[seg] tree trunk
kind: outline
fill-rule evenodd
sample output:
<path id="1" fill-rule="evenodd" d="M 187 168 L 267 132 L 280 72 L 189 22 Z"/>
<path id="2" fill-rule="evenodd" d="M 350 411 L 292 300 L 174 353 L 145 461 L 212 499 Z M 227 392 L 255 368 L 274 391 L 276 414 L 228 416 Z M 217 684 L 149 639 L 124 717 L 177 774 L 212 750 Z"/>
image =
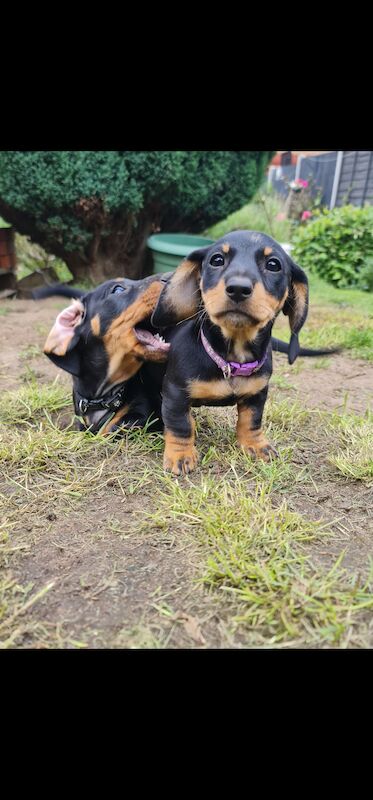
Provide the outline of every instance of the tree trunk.
<path id="1" fill-rule="evenodd" d="M 152 257 L 146 246 L 147 239 L 154 229 L 153 221 L 150 217 L 148 212 L 138 216 L 135 221 L 130 217 L 110 220 L 110 224 L 106 223 L 106 229 L 110 228 L 110 234 L 103 236 L 98 226 L 92 230 L 92 237 L 88 246 L 81 250 L 67 251 L 59 241 L 47 239 L 46 233 L 40 231 L 34 220 L 26 213 L 10 207 L 0 199 L 0 214 L 15 226 L 16 230 L 58 257 L 65 261 L 77 282 L 89 278 L 96 283 L 102 282 L 111 278 L 122 277 L 129 277 L 133 279 L 138 279 L 152 272 Z"/>

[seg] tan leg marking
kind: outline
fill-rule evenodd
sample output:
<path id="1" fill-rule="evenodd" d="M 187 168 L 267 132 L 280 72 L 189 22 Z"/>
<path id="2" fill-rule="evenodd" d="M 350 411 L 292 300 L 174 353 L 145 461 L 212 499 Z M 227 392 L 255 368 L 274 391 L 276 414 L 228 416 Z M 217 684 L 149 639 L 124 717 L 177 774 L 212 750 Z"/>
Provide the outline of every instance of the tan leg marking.
<path id="1" fill-rule="evenodd" d="M 238 405 L 237 436 L 238 441 L 245 451 L 253 455 L 254 457 L 269 461 L 271 456 L 278 456 L 277 451 L 273 448 L 264 435 L 261 429 L 253 429 L 253 421 L 254 411 L 242 405 Z"/>
<path id="2" fill-rule="evenodd" d="M 164 469 L 171 472 L 175 475 L 187 474 L 194 470 L 197 464 L 198 456 L 194 443 L 195 439 L 195 423 L 190 414 L 190 421 L 192 428 L 192 435 L 188 438 L 179 438 L 170 431 L 165 431 L 165 449 L 163 463 Z"/>

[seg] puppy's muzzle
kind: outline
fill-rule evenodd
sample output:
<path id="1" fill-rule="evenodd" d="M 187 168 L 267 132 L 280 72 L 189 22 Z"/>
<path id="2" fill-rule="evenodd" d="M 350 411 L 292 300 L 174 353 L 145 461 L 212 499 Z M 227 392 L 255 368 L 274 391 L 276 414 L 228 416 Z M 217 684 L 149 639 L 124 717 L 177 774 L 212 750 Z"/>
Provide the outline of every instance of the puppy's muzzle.
<path id="1" fill-rule="evenodd" d="M 252 293 L 253 289 L 253 285 L 250 279 L 239 277 L 236 278 L 232 277 L 226 285 L 226 293 L 232 302 L 238 303 L 242 302 L 248 299 Z"/>

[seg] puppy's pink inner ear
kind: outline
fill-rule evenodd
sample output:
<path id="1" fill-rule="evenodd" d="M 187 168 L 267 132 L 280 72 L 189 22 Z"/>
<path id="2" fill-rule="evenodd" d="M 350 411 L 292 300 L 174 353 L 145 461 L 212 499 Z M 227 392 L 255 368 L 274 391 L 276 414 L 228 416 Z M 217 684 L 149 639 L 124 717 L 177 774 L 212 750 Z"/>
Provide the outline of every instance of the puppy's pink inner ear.
<path id="1" fill-rule="evenodd" d="M 59 327 L 67 329 L 74 327 L 81 322 L 84 311 L 84 307 L 79 301 L 75 301 L 72 305 L 63 310 L 57 317 L 55 324 Z"/>
<path id="2" fill-rule="evenodd" d="M 62 356 L 66 354 L 69 344 L 73 341 L 75 328 L 82 320 L 84 312 L 84 307 L 82 303 L 77 300 L 70 306 L 62 311 L 57 317 L 55 323 L 50 332 L 44 347 L 44 352 L 47 354 L 53 353 L 56 355 Z"/>

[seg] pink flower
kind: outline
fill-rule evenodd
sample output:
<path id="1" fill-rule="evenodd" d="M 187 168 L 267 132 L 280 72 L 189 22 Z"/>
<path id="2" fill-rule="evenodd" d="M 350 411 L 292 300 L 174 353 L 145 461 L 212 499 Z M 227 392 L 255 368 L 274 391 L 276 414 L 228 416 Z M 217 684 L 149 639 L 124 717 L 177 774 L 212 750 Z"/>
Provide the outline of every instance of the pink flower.
<path id="1" fill-rule="evenodd" d="M 312 216 L 312 213 L 310 211 L 306 210 L 304 211 L 303 212 L 301 218 L 302 221 L 306 221 L 308 219 Z"/>
<path id="2" fill-rule="evenodd" d="M 301 180 L 300 178 L 300 182 L 303 187 L 306 188 L 308 187 L 308 181 L 306 180 Z"/>
<path id="3" fill-rule="evenodd" d="M 276 220 L 280 221 L 285 220 L 285 213 L 283 212 L 279 212 L 276 216 Z"/>

